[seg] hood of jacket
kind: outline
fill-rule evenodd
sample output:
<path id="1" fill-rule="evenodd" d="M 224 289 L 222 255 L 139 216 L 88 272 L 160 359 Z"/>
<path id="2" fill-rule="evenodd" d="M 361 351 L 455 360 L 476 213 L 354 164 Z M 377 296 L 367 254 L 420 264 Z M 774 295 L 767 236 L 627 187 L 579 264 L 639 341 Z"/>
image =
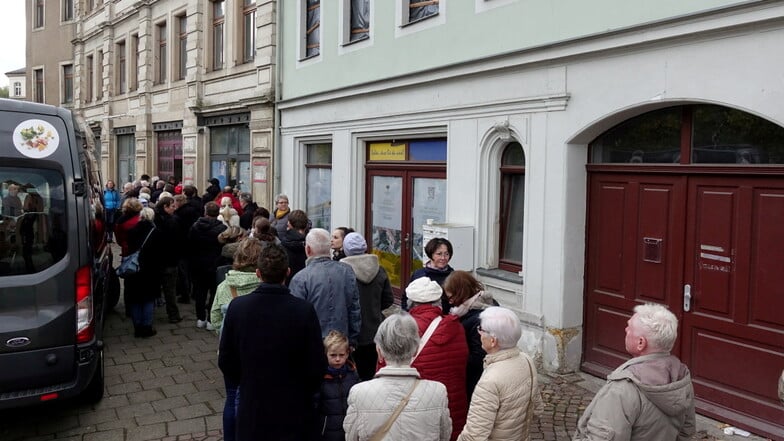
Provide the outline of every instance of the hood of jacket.
<path id="1" fill-rule="evenodd" d="M 363 254 L 361 255 L 349 256 L 342 259 L 341 262 L 349 265 L 353 270 L 357 279 L 361 282 L 365 284 L 372 282 L 375 278 L 379 271 L 380 266 L 378 256 L 374 254 Z"/>
<path id="2" fill-rule="evenodd" d="M 694 394 L 689 368 L 676 357 L 665 353 L 658 353 L 636 357 L 630 360 L 608 376 L 608 381 L 627 380 L 633 381 L 640 391 L 658 408 L 666 415 L 673 416 L 683 414 L 692 401 Z"/>
<path id="3" fill-rule="evenodd" d="M 253 288 L 259 285 L 260 281 L 257 276 L 255 272 L 247 272 L 235 270 L 231 269 L 233 270 L 229 270 L 226 276 L 225 281 L 229 286 L 235 287 L 239 289 L 248 288 Z"/>

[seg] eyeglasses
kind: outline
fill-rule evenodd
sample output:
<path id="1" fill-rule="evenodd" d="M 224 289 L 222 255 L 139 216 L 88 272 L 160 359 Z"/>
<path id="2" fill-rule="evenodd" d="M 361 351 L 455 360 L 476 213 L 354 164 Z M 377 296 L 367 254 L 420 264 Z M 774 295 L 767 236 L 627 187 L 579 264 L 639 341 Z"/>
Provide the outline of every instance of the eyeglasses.
<path id="1" fill-rule="evenodd" d="M 477 326 L 477 331 L 480 333 L 487 333 L 487 331 L 485 331 L 481 325 L 481 324 Z"/>
<path id="2" fill-rule="evenodd" d="M 448 252 L 438 252 L 433 254 L 435 255 L 433 256 L 444 257 L 449 257 L 450 255 L 450 253 Z"/>

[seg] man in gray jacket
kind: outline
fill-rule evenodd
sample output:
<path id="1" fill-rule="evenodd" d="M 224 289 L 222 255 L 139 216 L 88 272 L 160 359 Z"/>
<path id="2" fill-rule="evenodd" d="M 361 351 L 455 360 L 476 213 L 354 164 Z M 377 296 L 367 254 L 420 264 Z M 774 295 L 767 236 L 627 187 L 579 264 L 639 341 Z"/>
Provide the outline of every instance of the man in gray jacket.
<path id="1" fill-rule="evenodd" d="M 293 277 L 289 285 L 291 294 L 311 303 L 316 311 L 321 325 L 322 337 L 326 337 L 331 330 L 337 330 L 348 336 L 351 347 L 356 348 L 360 331 L 361 320 L 358 288 L 353 270 L 348 266 L 331 259 L 330 252 L 330 232 L 320 228 L 312 228 L 305 238 L 306 266 Z"/>
<path id="2" fill-rule="evenodd" d="M 661 304 L 645 304 L 634 307 L 635 313 L 627 323 L 625 342 L 626 351 L 634 357 L 608 375 L 607 382 L 599 391 L 578 422 L 574 440 L 688 440 L 695 432 L 695 418 L 694 393 L 689 369 L 670 353 L 677 335 L 677 318 Z"/>

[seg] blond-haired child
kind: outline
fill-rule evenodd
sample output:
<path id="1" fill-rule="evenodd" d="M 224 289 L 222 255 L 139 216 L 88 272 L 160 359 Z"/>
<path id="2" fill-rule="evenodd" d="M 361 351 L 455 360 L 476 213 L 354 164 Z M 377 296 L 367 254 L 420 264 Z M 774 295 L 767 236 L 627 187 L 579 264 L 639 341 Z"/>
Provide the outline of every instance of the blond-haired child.
<path id="1" fill-rule="evenodd" d="M 359 380 L 355 366 L 348 358 L 350 354 L 349 341 L 345 335 L 338 331 L 332 330 L 324 339 L 324 346 L 328 361 L 328 366 L 321 385 L 318 403 L 318 426 L 319 440 L 345 440 L 345 434 L 343 428 L 343 422 L 348 407 L 347 402 L 349 391 Z"/>

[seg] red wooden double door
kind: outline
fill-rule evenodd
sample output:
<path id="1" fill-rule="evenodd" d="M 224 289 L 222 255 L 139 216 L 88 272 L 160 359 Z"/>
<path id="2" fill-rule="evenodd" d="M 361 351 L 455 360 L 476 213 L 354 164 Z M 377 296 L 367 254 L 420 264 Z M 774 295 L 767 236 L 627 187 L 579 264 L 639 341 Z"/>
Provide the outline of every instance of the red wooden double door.
<path id="1" fill-rule="evenodd" d="M 665 303 L 679 318 L 679 336 L 673 351 L 691 369 L 699 412 L 776 439 L 784 437 L 784 408 L 776 395 L 777 381 L 784 367 L 784 180 L 779 176 L 720 175 L 699 173 L 647 174 L 603 171 L 590 172 L 586 267 L 584 370 L 599 375 L 605 375 L 630 357 L 624 351 L 624 327 L 635 305 L 645 302 Z"/>

